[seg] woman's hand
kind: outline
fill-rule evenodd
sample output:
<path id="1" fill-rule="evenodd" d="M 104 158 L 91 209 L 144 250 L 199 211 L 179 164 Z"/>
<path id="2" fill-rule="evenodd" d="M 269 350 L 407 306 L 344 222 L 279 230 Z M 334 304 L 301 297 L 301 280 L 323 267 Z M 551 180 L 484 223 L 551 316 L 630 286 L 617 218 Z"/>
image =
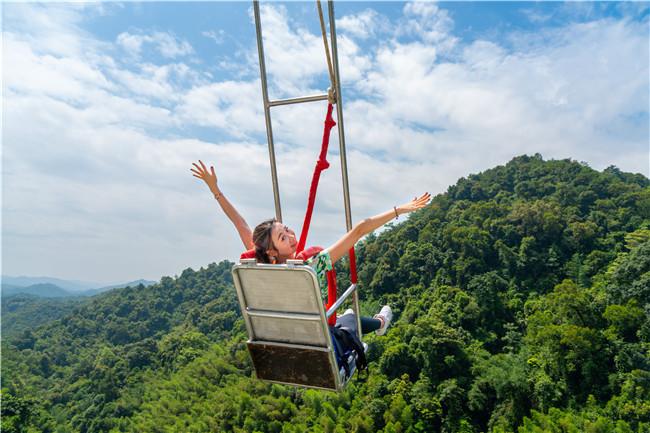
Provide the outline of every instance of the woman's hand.
<path id="1" fill-rule="evenodd" d="M 215 195 L 219 194 L 219 190 L 217 184 L 217 177 L 214 170 L 214 166 L 211 166 L 209 171 L 201 160 L 199 160 L 200 167 L 196 162 L 191 164 L 196 168 L 191 168 L 191 172 L 193 173 L 193 176 L 203 180 L 207 185 L 212 193 Z"/>
<path id="2" fill-rule="evenodd" d="M 402 214 L 411 212 L 422 208 L 427 205 L 432 196 L 427 192 L 422 195 L 422 196 L 414 198 L 412 201 L 403 205 L 396 207 L 397 214 Z"/>
<path id="3" fill-rule="evenodd" d="M 195 167 L 190 169 L 194 176 L 204 181 L 207 185 L 212 193 L 226 215 L 235 226 L 246 249 L 250 249 L 254 247 L 252 236 L 252 232 L 247 223 L 244 219 L 226 197 L 220 191 L 217 184 L 217 177 L 213 166 L 211 166 L 209 171 L 200 159 L 197 163 L 191 163 Z"/>

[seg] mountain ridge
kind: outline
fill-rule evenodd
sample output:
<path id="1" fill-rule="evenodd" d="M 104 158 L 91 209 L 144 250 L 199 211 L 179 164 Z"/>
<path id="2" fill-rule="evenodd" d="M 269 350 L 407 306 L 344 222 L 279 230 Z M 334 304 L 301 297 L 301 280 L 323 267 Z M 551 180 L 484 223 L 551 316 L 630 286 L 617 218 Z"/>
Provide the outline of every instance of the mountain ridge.
<path id="1" fill-rule="evenodd" d="M 146 286 L 157 283 L 154 281 L 140 279 L 125 283 L 96 287 L 97 288 L 83 289 L 77 288 L 73 290 L 64 288 L 59 285 L 52 283 L 37 283 L 24 286 L 13 284 L 2 283 L 2 296 L 12 296 L 18 294 L 27 294 L 42 297 L 63 297 L 92 296 L 112 289 L 142 285 Z M 46 277 L 30 278 L 32 277 L 11 277 L 13 281 L 21 281 L 26 282 L 35 280 L 50 281 L 62 281 L 69 283 L 71 282 L 67 280 L 59 280 L 54 278 Z M 70 284 L 63 284 L 68 287 Z"/>

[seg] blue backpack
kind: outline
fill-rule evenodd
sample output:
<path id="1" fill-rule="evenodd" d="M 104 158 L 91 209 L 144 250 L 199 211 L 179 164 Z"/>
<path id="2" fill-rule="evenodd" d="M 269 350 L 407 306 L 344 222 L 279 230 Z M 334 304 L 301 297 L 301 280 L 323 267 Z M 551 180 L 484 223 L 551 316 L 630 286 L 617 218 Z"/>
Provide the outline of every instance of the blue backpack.
<path id="1" fill-rule="evenodd" d="M 365 354 L 364 348 L 357 335 L 357 322 L 355 314 L 346 314 L 338 318 L 336 325 L 329 327 L 331 336 L 333 343 L 336 360 L 339 367 L 343 367 L 346 373 L 346 378 L 350 378 L 350 368 L 347 361 L 350 355 L 354 352 L 356 355 L 356 367 L 359 372 L 368 370 L 367 361 Z"/>

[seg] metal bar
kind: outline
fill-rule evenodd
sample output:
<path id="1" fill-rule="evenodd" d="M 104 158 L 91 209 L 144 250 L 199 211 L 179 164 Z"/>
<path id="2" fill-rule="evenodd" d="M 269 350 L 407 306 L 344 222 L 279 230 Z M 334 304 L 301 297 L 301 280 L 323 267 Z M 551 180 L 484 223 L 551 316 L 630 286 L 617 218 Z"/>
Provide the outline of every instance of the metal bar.
<path id="1" fill-rule="evenodd" d="M 305 314 L 290 314 L 283 312 L 275 312 L 256 310 L 247 310 L 246 314 L 252 317 L 260 317 L 282 319 L 298 320 L 311 321 L 321 321 L 320 315 L 314 314 L 315 315 Z"/>
<path id="2" fill-rule="evenodd" d="M 296 344 L 277 342 L 273 341 L 259 340 L 255 340 L 249 339 L 246 344 L 261 345 L 269 345 L 281 347 L 291 348 L 312 350 L 325 352 L 331 350 L 331 348 L 327 347 L 306 345 L 302 344 Z"/>
<path id="3" fill-rule="evenodd" d="M 348 231 L 352 229 L 352 223 L 349 188 L 347 167 L 346 150 L 345 145 L 342 96 L 341 91 L 337 44 L 336 39 L 336 35 L 333 0 L 328 0 L 328 7 L 330 26 L 330 32 L 334 67 L 337 115 L 337 122 L 340 151 L 341 166 L 346 222 L 346 227 Z"/>
<path id="4" fill-rule="evenodd" d="M 310 96 L 300 97 L 285 99 L 275 100 L 269 101 L 269 106 L 272 107 L 277 106 L 294 104 L 327 100 L 329 96 L 326 94 L 322 94 L 318 95 L 314 95 Z"/>
<path id="5" fill-rule="evenodd" d="M 348 231 L 352 230 L 352 222 L 347 164 L 344 129 L 343 106 L 339 66 L 334 9 L 333 0 L 328 0 L 328 12 L 330 24 L 330 33 L 332 50 L 333 64 L 334 68 L 337 116 L 337 124 L 339 139 L 341 167 L 346 221 L 346 227 Z M 361 341 L 362 338 L 360 316 L 359 299 L 358 292 L 354 290 L 353 297 L 353 307 L 357 317 L 357 324 L 358 336 Z"/>
<path id="6" fill-rule="evenodd" d="M 270 162 L 275 206 L 276 218 L 278 221 L 282 221 L 280 197 L 275 156 L 272 128 L 271 116 L 268 93 L 267 78 L 265 65 L 263 44 L 259 4 L 259 0 L 253 0 L 255 22 L 257 41 L 261 80 L 264 108 Z"/>
<path id="7" fill-rule="evenodd" d="M 336 301 L 327 311 L 326 316 L 328 318 L 333 314 L 336 312 L 336 311 L 347 298 L 349 295 L 356 292 L 357 284 L 353 284 L 349 286 L 349 287 Z M 357 313 L 357 318 L 358 316 L 358 311 Z"/>
<path id="8" fill-rule="evenodd" d="M 274 384 L 289 385 L 295 387 L 299 386 L 305 388 L 323 390 L 327 391 L 336 392 L 341 391 L 342 387 L 333 388 L 321 387 L 304 384 L 298 384 L 290 382 L 285 382 L 266 379 L 260 379 L 256 372 L 256 376 L 258 379 L 268 383 Z M 339 381 L 336 383 L 340 383 L 340 379 L 336 379 Z M 337 377 L 341 375 L 340 371 L 339 373 Z"/>
<path id="9" fill-rule="evenodd" d="M 247 307 L 247 301 L 245 297 L 240 278 L 236 266 L 231 270 L 231 274 L 233 278 L 233 282 L 235 286 L 241 311 L 245 311 Z M 249 317 L 242 313 L 242 315 L 245 321 L 245 325 L 247 329 L 248 334 L 251 338 L 254 336 L 253 327 Z"/>

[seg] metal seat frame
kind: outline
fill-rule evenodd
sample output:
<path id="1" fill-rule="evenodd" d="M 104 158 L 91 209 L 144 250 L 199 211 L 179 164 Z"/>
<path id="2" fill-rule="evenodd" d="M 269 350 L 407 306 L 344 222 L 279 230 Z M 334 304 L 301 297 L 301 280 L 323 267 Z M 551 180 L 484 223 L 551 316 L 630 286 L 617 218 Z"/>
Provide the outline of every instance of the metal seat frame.
<path id="1" fill-rule="evenodd" d="M 327 320 L 346 299 L 357 290 L 353 283 L 326 313 L 323 305 L 317 277 L 313 269 L 296 260 L 290 260 L 283 265 L 257 264 L 254 259 L 243 259 L 240 264 L 234 266 L 232 270 L 233 279 L 249 337 L 247 344 L 257 378 L 269 382 L 336 391 L 342 390 L 356 369 L 356 357 L 353 353 L 347 359 L 350 375 L 346 376 L 344 367 L 337 364 Z"/>

